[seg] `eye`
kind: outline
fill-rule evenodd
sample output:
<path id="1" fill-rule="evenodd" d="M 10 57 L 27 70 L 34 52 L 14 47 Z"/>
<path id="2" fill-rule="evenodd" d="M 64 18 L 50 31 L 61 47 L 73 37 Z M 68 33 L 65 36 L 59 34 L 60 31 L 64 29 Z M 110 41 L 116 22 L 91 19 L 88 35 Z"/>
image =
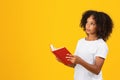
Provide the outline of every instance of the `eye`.
<path id="1" fill-rule="evenodd" d="M 95 24 L 96 23 L 91 23 L 89 24 L 94 26 Z"/>
<path id="2" fill-rule="evenodd" d="M 88 22 L 90 21 L 86 22 L 86 25 L 89 25 L 93 26 L 97 25 L 93 22 Z"/>

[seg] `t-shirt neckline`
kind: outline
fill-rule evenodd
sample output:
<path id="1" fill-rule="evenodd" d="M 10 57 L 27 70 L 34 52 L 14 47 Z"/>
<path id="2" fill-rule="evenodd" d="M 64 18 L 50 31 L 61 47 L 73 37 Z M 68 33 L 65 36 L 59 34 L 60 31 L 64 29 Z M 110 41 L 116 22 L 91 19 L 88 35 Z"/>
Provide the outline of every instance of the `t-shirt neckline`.
<path id="1" fill-rule="evenodd" d="M 95 42 L 99 40 L 100 39 L 92 40 L 86 40 L 86 38 L 84 38 L 84 41 L 87 42 Z"/>

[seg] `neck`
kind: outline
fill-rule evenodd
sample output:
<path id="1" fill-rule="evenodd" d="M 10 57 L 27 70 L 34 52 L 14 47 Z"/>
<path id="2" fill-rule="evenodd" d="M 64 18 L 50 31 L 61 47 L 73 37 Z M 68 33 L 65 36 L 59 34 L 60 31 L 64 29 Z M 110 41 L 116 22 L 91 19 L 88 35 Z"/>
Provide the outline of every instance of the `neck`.
<path id="1" fill-rule="evenodd" d="M 97 40 L 99 38 L 95 35 L 88 35 L 86 38 L 86 40 L 92 41 L 93 40 Z"/>

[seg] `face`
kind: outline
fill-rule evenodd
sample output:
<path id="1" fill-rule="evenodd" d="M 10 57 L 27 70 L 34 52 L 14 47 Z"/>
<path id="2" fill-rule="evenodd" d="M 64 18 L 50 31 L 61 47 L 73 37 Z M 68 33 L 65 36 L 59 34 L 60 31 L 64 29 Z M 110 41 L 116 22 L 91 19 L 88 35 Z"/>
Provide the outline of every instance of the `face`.
<path id="1" fill-rule="evenodd" d="M 88 16 L 87 22 L 85 26 L 85 30 L 88 35 L 90 34 L 91 35 L 96 34 L 96 29 L 97 25 L 96 27 L 96 21 L 94 20 L 94 16 L 90 16 L 89 18 Z"/>

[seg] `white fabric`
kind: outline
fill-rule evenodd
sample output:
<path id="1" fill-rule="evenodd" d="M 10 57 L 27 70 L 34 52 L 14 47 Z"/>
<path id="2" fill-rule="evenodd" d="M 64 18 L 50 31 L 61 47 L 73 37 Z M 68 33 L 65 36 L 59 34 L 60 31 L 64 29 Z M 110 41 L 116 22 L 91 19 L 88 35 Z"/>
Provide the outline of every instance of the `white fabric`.
<path id="1" fill-rule="evenodd" d="M 83 38 L 79 40 L 77 44 L 76 50 L 75 51 L 75 55 L 79 56 L 84 60 L 90 64 L 94 64 L 95 58 L 97 56 L 104 58 L 106 58 L 107 52 L 108 54 L 108 49 L 107 45 L 104 41 L 103 39 L 93 40 L 95 41 L 88 41 L 84 39 L 86 38 Z M 100 71 L 101 72 L 97 75 L 89 71 L 79 64 L 78 63 L 75 67 L 74 80 L 102 80 L 102 72 Z"/>

